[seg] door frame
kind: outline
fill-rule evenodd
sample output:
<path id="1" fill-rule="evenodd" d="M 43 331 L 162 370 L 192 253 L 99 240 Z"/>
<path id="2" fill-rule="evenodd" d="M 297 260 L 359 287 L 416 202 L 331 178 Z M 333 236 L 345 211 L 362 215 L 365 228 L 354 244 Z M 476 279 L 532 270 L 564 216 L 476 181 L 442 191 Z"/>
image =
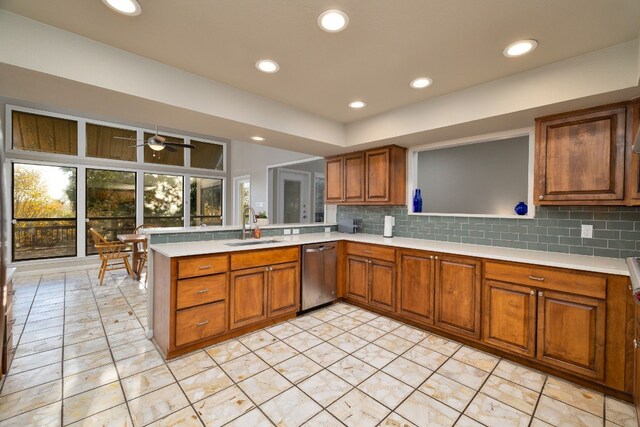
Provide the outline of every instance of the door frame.
<path id="1" fill-rule="evenodd" d="M 276 221 L 279 225 L 284 223 L 284 174 L 298 175 L 303 176 L 303 180 L 301 183 L 301 203 L 307 205 L 307 218 L 309 223 L 313 222 L 310 217 L 313 206 L 313 197 L 312 178 L 313 174 L 311 172 L 289 169 L 279 169 L 275 177 L 277 184 L 277 191 L 278 197 L 276 203 Z M 301 217 L 299 223 L 303 223 L 303 219 Z M 302 211 L 300 215 L 302 216 Z"/>

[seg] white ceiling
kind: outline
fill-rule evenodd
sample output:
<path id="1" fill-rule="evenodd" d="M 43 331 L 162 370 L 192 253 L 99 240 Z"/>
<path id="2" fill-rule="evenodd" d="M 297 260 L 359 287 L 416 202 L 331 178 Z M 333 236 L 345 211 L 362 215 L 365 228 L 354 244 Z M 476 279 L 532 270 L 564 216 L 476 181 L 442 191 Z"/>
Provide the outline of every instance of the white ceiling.
<path id="1" fill-rule="evenodd" d="M 354 0 L 140 0 L 142 14 L 133 18 L 115 14 L 99 0 L 0 0 L 0 7 L 83 36 L 294 107 L 338 122 L 349 123 L 432 98 L 637 38 L 640 19 L 640 1 L 635 0 Z M 335 34 L 323 33 L 316 24 L 317 15 L 328 8 L 340 8 L 350 16 L 350 24 L 345 31 Z M 507 44 L 522 38 L 533 38 L 539 41 L 538 50 L 524 57 L 509 60 L 501 54 Z M 280 73 L 269 75 L 259 73 L 254 66 L 257 59 L 270 57 L 280 64 Z M 420 91 L 409 89 L 408 82 L 421 74 L 434 78 L 433 87 Z M 345 105 L 355 98 L 367 100 L 368 106 L 364 110 L 353 111 Z"/>

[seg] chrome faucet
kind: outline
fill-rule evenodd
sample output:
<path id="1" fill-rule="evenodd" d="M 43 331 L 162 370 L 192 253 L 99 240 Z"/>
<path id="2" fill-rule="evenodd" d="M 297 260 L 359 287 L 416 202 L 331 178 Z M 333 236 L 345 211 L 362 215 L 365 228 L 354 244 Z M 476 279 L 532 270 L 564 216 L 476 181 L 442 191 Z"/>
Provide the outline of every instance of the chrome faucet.
<path id="1" fill-rule="evenodd" d="M 247 234 L 245 220 L 244 220 L 247 210 L 249 210 L 250 211 L 249 220 L 248 219 L 249 225 L 249 230 L 248 235 L 252 237 L 253 237 L 253 231 L 251 223 L 252 218 L 254 218 L 254 223 L 255 221 L 255 210 L 250 206 L 246 206 L 248 207 L 245 207 L 242 213 L 242 234 L 241 239 L 244 240 L 247 238 Z"/>

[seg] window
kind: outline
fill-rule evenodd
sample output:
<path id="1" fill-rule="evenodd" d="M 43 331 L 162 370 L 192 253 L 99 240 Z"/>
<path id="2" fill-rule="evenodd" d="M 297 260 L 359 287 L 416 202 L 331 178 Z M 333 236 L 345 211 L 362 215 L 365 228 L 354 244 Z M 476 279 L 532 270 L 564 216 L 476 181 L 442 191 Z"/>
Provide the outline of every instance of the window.
<path id="1" fill-rule="evenodd" d="M 192 139 L 190 143 L 196 147 L 196 149 L 192 151 L 191 158 L 191 167 L 222 171 L 224 170 L 224 145 L 193 140 Z"/>
<path id="2" fill-rule="evenodd" d="M 222 208 L 223 204 L 222 199 L 222 179 L 192 177 L 190 180 L 190 226 L 196 226 L 204 224 L 209 225 L 222 225 Z"/>
<path id="3" fill-rule="evenodd" d="M 76 169 L 72 167 L 50 166 L 31 164 L 13 163 L 13 224 L 12 261 L 75 256 L 77 251 L 76 236 L 76 190 L 77 186 Z"/>
<path id="4" fill-rule="evenodd" d="M 12 113 L 12 137 L 14 149 L 72 155 L 77 155 L 77 122 L 75 121 L 23 112 L 14 110 Z"/>
<path id="5" fill-rule="evenodd" d="M 324 198 L 325 182 L 324 173 L 314 173 L 314 219 L 313 217 L 314 222 L 324 222 Z"/>
<path id="6" fill-rule="evenodd" d="M 136 173 L 123 171 L 91 169 L 86 169 L 86 207 L 87 229 L 86 246 L 87 254 L 93 254 L 97 253 L 92 239 L 88 231 L 91 227 L 95 229 L 109 240 L 117 240 L 117 234 L 130 233 L 136 228 Z"/>
<path id="7" fill-rule="evenodd" d="M 118 128 L 87 123 L 86 130 L 87 156 L 92 157 L 130 161 L 136 161 L 137 150 L 134 146 L 138 144 L 136 141 L 137 133 L 135 130 L 120 129 Z M 129 140 L 118 138 L 131 138 Z"/>
<path id="8" fill-rule="evenodd" d="M 180 148 L 166 147 L 160 151 L 156 151 L 152 149 L 146 144 L 144 147 L 144 162 L 149 163 L 178 166 L 184 166 L 184 149 Z M 162 135 L 166 138 L 166 142 L 180 143 L 180 144 L 184 143 L 184 139 Z M 144 132 L 144 139 L 145 142 L 156 134 Z"/>
<path id="9" fill-rule="evenodd" d="M 148 173 L 144 173 L 144 223 L 160 227 L 180 227 L 184 225 L 183 216 L 183 177 L 179 176 Z"/>

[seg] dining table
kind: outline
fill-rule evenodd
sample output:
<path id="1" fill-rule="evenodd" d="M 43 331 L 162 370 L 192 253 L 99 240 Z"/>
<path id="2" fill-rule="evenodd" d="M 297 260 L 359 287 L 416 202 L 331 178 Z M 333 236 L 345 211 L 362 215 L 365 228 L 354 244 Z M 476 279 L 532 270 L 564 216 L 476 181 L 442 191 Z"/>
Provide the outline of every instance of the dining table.
<path id="1" fill-rule="evenodd" d="M 117 235 L 117 239 L 123 243 L 132 245 L 132 277 L 136 280 L 140 280 L 141 275 L 144 264 L 144 253 L 146 249 L 146 235 L 142 234 L 130 234 L 121 234 Z"/>

